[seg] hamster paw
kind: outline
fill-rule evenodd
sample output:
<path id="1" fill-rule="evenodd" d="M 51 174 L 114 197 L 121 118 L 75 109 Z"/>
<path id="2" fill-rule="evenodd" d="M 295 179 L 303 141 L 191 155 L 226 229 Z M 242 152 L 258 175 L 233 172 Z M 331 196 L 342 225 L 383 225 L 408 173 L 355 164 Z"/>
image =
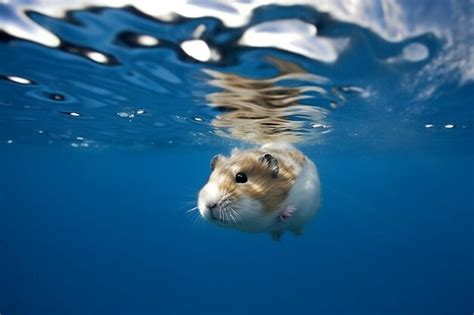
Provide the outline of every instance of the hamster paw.
<path id="1" fill-rule="evenodd" d="M 271 231 L 271 236 L 273 241 L 280 241 L 281 237 L 283 234 L 283 232 L 281 231 L 273 231 L 272 233 Z"/>
<path id="2" fill-rule="evenodd" d="M 280 213 L 278 217 L 278 221 L 283 222 L 287 220 L 287 219 L 293 215 L 296 210 L 296 208 L 292 206 L 288 205 L 290 206 L 285 207 L 283 211 Z"/>
<path id="3" fill-rule="evenodd" d="M 298 227 L 296 227 L 291 229 L 291 231 L 294 235 L 298 236 L 302 236 L 304 234 L 304 230 L 302 226 Z"/>

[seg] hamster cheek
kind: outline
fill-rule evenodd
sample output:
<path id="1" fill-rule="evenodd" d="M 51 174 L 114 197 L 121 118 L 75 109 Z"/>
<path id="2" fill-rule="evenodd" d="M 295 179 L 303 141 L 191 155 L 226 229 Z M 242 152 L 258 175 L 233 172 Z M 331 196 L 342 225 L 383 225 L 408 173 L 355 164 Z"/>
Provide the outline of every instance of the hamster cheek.
<path id="1" fill-rule="evenodd" d="M 237 207 L 234 208 L 237 210 L 238 226 L 236 227 L 244 231 L 257 232 L 268 231 L 274 222 L 275 218 L 265 213 L 261 202 L 257 200 L 249 198 L 243 198 L 239 200 Z"/>
<path id="2" fill-rule="evenodd" d="M 242 221 L 248 221 L 257 220 L 263 215 L 262 206 L 261 202 L 257 200 L 245 197 L 244 198 L 240 198 L 236 204 L 235 209 L 238 213 Z"/>

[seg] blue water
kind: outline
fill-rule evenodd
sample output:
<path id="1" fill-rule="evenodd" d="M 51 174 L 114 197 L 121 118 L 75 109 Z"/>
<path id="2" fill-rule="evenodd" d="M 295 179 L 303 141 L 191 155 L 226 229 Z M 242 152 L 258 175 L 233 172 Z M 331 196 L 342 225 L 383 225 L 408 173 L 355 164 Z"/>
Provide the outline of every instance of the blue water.
<path id="1" fill-rule="evenodd" d="M 15 314 L 471 314 L 474 310 L 474 98 L 472 61 L 473 30 L 469 26 L 474 7 L 470 1 L 442 3 L 398 1 L 364 2 L 357 12 L 316 3 L 311 6 L 254 5 L 246 21 L 238 5 L 215 1 L 197 3 L 216 10 L 189 17 L 189 11 L 179 8 L 171 19 L 155 16 L 151 7 L 137 1 L 133 6 L 86 8 L 77 1 L 55 6 L 46 1 L 0 2 L 0 103 L 0 315 Z M 249 234 L 217 227 L 202 220 L 193 210 L 198 192 L 209 176 L 209 160 L 217 153 L 228 154 L 233 147 L 251 147 L 270 140 L 292 141 L 317 164 L 322 182 L 322 208 L 300 237 L 285 234 L 279 243 L 264 234 Z M 199 39 L 214 51 L 213 55 L 199 47 L 187 52 L 181 43 Z M 268 33 L 251 44 L 242 42 L 256 25 Z M 67 13 L 62 18 L 52 13 L 52 7 Z M 274 34 L 283 34 L 270 44 L 264 42 Z M 253 1 L 241 1 L 240 6 L 253 5 Z"/>

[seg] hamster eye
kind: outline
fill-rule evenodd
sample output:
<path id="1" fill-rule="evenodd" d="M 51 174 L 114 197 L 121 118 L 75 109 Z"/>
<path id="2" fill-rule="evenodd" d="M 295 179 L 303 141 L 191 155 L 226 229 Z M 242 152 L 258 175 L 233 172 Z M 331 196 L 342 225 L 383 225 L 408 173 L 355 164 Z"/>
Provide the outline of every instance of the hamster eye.
<path id="1" fill-rule="evenodd" d="M 237 183 L 246 183 L 248 179 L 246 174 L 241 172 L 239 172 L 238 174 L 237 172 L 235 179 Z"/>

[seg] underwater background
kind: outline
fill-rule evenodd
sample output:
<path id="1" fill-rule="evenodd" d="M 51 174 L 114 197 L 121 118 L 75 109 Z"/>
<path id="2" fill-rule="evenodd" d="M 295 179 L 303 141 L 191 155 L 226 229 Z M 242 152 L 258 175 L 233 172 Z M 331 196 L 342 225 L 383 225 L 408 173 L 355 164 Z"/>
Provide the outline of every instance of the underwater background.
<path id="1" fill-rule="evenodd" d="M 97 1 L 4 0 L 0 2 L 0 314 L 473 314 L 474 302 L 474 1 L 453 1 L 216 1 Z M 249 234 L 218 227 L 201 220 L 195 208 L 197 195 L 210 173 L 209 162 L 216 153 L 228 154 L 233 147 L 251 147 L 274 141 L 292 142 L 313 160 L 318 168 L 322 185 L 322 207 L 300 237 L 286 233 L 278 243 L 265 234 Z"/>

